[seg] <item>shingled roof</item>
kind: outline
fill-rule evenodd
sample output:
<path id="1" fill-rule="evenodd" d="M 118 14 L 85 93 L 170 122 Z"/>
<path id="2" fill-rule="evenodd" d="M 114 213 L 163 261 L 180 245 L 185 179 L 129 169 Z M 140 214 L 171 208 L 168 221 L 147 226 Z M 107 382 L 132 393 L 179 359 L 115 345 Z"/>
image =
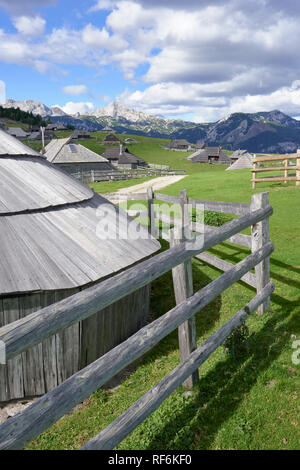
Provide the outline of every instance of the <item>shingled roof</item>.
<path id="1" fill-rule="evenodd" d="M 230 160 L 226 153 L 219 147 L 205 147 L 204 149 L 200 149 L 195 152 L 187 158 L 189 160 L 193 162 L 208 163 L 210 159 L 216 159 L 223 162 L 227 162 L 230 163 Z"/>
<path id="2" fill-rule="evenodd" d="M 69 143 L 69 139 L 57 139 L 65 141 L 63 144 L 59 143 L 59 145 L 55 140 L 49 143 L 45 150 L 46 150 L 45 157 L 46 155 L 47 160 L 53 163 L 104 163 L 108 163 L 107 159 L 100 155 L 79 144 Z"/>
<path id="3" fill-rule="evenodd" d="M 251 160 L 252 159 L 247 156 L 250 154 L 246 153 L 244 154 L 243 154 L 229 167 L 225 170 L 235 170 L 248 168 L 252 168 L 252 164 Z"/>
<path id="4" fill-rule="evenodd" d="M 121 141 L 113 134 L 110 134 L 106 136 L 103 140 L 104 144 L 106 142 L 115 142 L 117 143 Z"/>
<path id="5" fill-rule="evenodd" d="M 20 138 L 26 138 L 28 135 L 22 128 L 18 127 L 8 127 L 7 132 L 9 134 L 15 137 Z"/>
<path id="6" fill-rule="evenodd" d="M 0 290 L 0 295 L 14 293 L 57 290 L 85 286 L 119 271 L 152 254 L 160 248 L 159 242 L 148 237 L 146 228 L 140 227 L 140 238 L 133 240 L 126 236 L 128 222 L 139 225 L 121 209 L 117 208 L 120 218 L 116 229 L 115 206 L 99 195 L 50 163 L 38 153 L 7 134 L 0 129 Z M 107 238 L 106 229 L 97 215 L 103 203 L 113 235 L 124 230 L 124 236 Z"/>

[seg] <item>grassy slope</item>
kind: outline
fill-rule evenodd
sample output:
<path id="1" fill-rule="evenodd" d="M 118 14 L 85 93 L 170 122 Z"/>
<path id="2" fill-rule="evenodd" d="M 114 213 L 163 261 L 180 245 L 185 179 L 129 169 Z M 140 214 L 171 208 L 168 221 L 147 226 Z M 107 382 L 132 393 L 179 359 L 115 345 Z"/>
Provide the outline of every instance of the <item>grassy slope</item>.
<path id="1" fill-rule="evenodd" d="M 260 318 L 255 313 L 248 321 L 250 332 L 248 353 L 235 359 L 225 353 L 220 347 L 200 369 L 200 385 L 194 388 L 192 396 L 185 396 L 183 388 L 179 387 L 165 403 L 120 445 L 119 449 L 300 449 L 299 417 L 300 405 L 299 388 L 300 366 L 294 365 L 291 360 L 293 335 L 300 339 L 299 298 L 300 251 L 299 247 L 300 229 L 299 206 L 300 189 L 293 184 L 260 184 L 256 192 L 269 191 L 275 214 L 270 218 L 271 238 L 276 248 L 271 260 L 271 274 L 277 290 L 272 297 L 271 311 Z M 118 389 L 110 391 L 101 390 L 95 393 L 74 413 L 64 418 L 30 445 L 31 448 L 54 449 L 77 448 L 107 425 L 168 372 L 177 366 L 179 360 L 177 336 L 175 331 L 139 362 L 135 372 L 126 379 Z M 189 195 L 203 199 L 249 202 L 251 198 L 250 172 L 246 170 L 226 172 L 224 166 L 188 164 L 190 176 L 161 192 L 177 195 L 180 189 L 187 189 Z M 197 315 L 197 331 L 199 344 L 218 328 L 253 296 L 254 290 L 238 282 L 224 293 Z M 174 306 L 171 277 L 170 272 L 153 283 L 151 302 L 152 317 L 155 318 Z M 194 260 L 193 267 L 195 290 L 219 276 L 221 272 Z M 219 256 L 237 263 L 248 253 L 245 248 L 225 243 L 211 251 Z M 166 164 L 170 157 L 179 165 L 181 156 L 174 152 L 163 160 L 154 155 L 155 147 L 148 149 L 142 144 L 134 146 L 136 153 L 149 161 Z"/>

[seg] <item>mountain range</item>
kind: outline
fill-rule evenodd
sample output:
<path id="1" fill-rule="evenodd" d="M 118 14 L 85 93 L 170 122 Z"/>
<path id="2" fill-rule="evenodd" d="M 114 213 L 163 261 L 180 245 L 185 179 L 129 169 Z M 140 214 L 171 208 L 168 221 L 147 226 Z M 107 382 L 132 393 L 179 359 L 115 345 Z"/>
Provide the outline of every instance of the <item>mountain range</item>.
<path id="1" fill-rule="evenodd" d="M 6 108 L 19 108 L 24 111 L 31 112 L 44 118 L 48 118 L 54 122 L 60 122 L 66 125 L 70 124 L 79 129 L 85 129 L 91 131 L 99 130 L 109 125 L 118 133 L 127 133 L 152 137 L 176 139 L 180 138 L 185 139 L 192 143 L 202 141 L 209 145 L 219 145 L 225 148 L 234 150 L 242 148 L 255 153 L 278 153 L 295 152 L 300 146 L 300 122 L 278 110 L 268 112 L 250 113 L 233 113 L 214 123 L 207 123 L 199 124 L 181 120 L 167 119 L 133 110 L 118 102 L 113 102 L 108 105 L 86 115 L 68 115 L 58 106 L 49 107 L 38 101 L 29 100 L 23 101 L 16 101 L 9 99 L 0 105 Z"/>

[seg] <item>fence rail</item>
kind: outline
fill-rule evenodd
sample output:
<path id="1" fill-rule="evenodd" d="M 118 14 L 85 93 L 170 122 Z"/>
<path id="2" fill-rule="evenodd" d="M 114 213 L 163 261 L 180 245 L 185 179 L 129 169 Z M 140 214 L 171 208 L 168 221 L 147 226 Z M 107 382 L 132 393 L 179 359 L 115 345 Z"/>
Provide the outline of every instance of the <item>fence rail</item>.
<path id="1" fill-rule="evenodd" d="M 300 186 L 300 150 L 298 150 L 296 154 L 283 155 L 259 157 L 252 160 L 253 164 L 252 173 L 252 189 L 256 189 L 256 184 L 262 182 L 284 182 L 285 184 L 290 181 L 296 181 L 296 186 Z M 283 171 L 285 175 L 281 176 L 276 176 L 262 177 L 258 178 L 258 173 Z M 284 162 L 284 166 L 275 166 L 262 168 L 257 166 L 257 164 L 264 163 L 266 162 Z M 289 160 L 296 160 L 296 165 L 289 165 Z M 291 170 L 295 171 L 295 176 L 289 176 L 289 171 L 293 171 Z"/>
<path id="2" fill-rule="evenodd" d="M 118 168 L 115 170 L 105 170 L 101 171 L 97 170 L 84 171 L 80 171 L 70 174 L 72 176 L 86 184 L 101 181 L 116 181 L 123 180 L 144 178 L 150 176 L 164 176 L 185 175 L 187 171 L 179 169 L 171 169 L 153 168 L 131 169 L 124 169 Z"/>
<path id="3" fill-rule="evenodd" d="M 197 379 L 197 369 L 226 338 L 251 313 L 258 308 L 265 309 L 268 305 L 270 295 L 274 288 L 269 278 L 269 268 L 268 259 L 274 248 L 269 240 L 268 219 L 272 212 L 266 192 L 254 196 L 248 213 L 232 221 L 205 234 L 201 246 L 197 240 L 187 242 L 185 239 L 180 239 L 169 249 L 111 278 L 6 326 L 0 329 L 0 339 L 5 346 L 7 360 L 14 357 L 58 332 L 86 318 L 152 281 L 172 269 L 176 301 L 177 305 L 159 318 L 146 326 L 125 341 L 36 401 L 22 412 L 0 426 L 0 449 L 21 449 L 123 369 L 155 346 L 159 341 L 178 328 L 181 358 L 181 364 L 141 398 L 120 417 L 91 441 L 85 445 L 83 449 L 103 449 L 112 448 L 154 411 L 175 388 L 182 383 L 193 385 Z M 198 348 L 195 341 L 195 315 L 225 290 L 233 284 L 246 276 L 252 268 L 256 268 L 256 295 L 251 302 L 227 322 L 213 335 Z M 227 266 L 222 275 L 194 294 L 192 290 L 191 259 L 218 244 L 236 235 L 247 227 L 252 227 L 252 253 L 236 265 Z M 181 192 L 179 199 L 182 211 L 182 233 L 186 233 L 186 225 L 188 215 L 185 204 L 188 200 L 186 192 Z M 152 223 L 156 220 L 153 209 L 153 201 L 158 196 L 148 191 L 148 214 Z M 183 342 L 183 334 L 187 335 Z"/>

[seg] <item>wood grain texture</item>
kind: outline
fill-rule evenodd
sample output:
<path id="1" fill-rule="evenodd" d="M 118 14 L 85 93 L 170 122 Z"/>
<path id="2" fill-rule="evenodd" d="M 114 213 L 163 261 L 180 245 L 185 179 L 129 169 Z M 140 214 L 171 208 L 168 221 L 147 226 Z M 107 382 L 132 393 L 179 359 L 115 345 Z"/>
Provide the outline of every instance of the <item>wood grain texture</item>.
<path id="1" fill-rule="evenodd" d="M 39 399 L 21 413 L 7 421 L 0 426 L 0 449 L 21 449 L 75 406 L 82 401 L 125 367 L 148 351 L 163 338 L 202 309 L 222 292 L 238 280 L 251 269 L 272 253 L 273 246 L 271 242 L 252 254 L 188 299 L 184 301 L 162 316 L 140 330 L 124 342 L 79 372 L 75 374 L 62 384 Z"/>
<path id="2" fill-rule="evenodd" d="M 160 405 L 193 371 L 198 369 L 208 358 L 224 341 L 236 327 L 240 326 L 256 309 L 264 299 L 272 293 L 274 289 L 274 285 L 270 283 L 253 299 L 242 309 L 209 338 L 176 368 L 137 401 L 120 416 L 101 432 L 82 447 L 81 450 L 109 450 L 114 448 L 140 424 L 160 406 Z"/>
<path id="3" fill-rule="evenodd" d="M 266 218 L 252 226 L 252 250 L 253 252 L 260 248 L 269 242 L 269 219 L 267 216 Z M 259 264 L 255 268 L 256 284 L 256 288 L 258 293 L 269 283 L 270 279 L 270 260 L 268 256 Z M 269 193 L 259 193 L 252 196 L 251 208 L 253 212 L 261 208 L 266 208 L 269 204 Z M 268 297 L 258 309 L 258 313 L 261 314 L 268 310 L 270 306 L 270 300 Z"/>
<path id="4" fill-rule="evenodd" d="M 211 253 L 202 253 L 198 255 L 197 254 L 196 258 L 217 268 L 225 272 L 231 269 L 233 265 L 232 263 L 228 262 L 210 254 Z M 255 275 L 249 272 L 244 275 L 240 280 L 244 282 L 252 287 L 256 288 L 256 279 Z"/>
<path id="5" fill-rule="evenodd" d="M 192 260 L 190 259 L 172 269 L 173 284 L 176 302 L 177 305 L 189 298 L 193 296 L 193 285 L 192 264 Z M 179 346 L 181 362 L 183 362 L 197 346 L 196 325 L 195 315 L 178 327 Z M 184 216 L 183 217 L 184 222 L 188 224 L 180 229 L 174 229 L 170 231 L 170 247 L 173 247 L 185 240 L 185 236 L 190 236 L 189 229 L 189 220 L 186 219 L 187 215 L 183 211 Z M 183 385 L 188 388 L 192 388 L 199 380 L 198 371 L 194 371 L 192 375 L 186 379 Z"/>
<path id="6" fill-rule="evenodd" d="M 177 265 L 203 252 L 236 234 L 249 226 L 257 223 L 272 214 L 272 207 L 268 206 L 232 221 L 222 226 L 219 230 L 208 235 L 201 246 L 190 243 L 187 251 L 185 243 L 161 253 L 115 276 L 68 298 L 55 305 L 47 307 L 38 312 L 34 313 L 19 321 L 7 328 L 0 329 L 0 338 L 6 345 L 7 358 L 9 359 L 65 328 L 92 315 L 125 296 L 148 284 Z"/>

